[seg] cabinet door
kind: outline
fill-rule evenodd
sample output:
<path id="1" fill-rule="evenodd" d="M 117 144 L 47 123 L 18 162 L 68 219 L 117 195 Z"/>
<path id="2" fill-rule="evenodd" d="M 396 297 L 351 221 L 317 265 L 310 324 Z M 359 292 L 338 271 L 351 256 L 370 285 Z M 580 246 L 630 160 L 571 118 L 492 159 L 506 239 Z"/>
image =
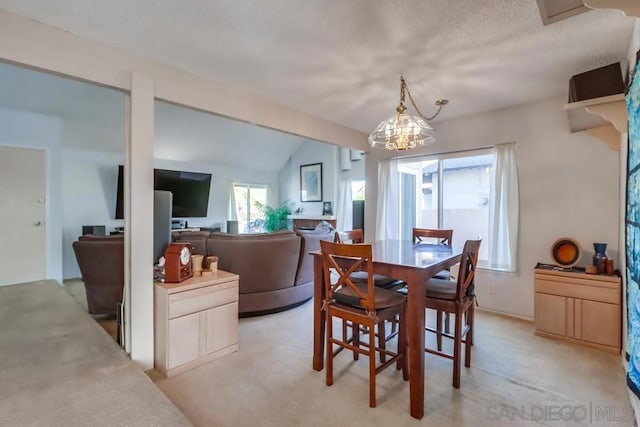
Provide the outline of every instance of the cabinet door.
<path id="1" fill-rule="evenodd" d="M 237 343 L 238 329 L 238 303 L 232 303 L 213 308 L 206 311 L 206 354 L 211 353 L 230 346 Z"/>
<path id="2" fill-rule="evenodd" d="M 576 300 L 576 330 L 580 331 L 580 339 L 591 342 L 616 348 L 620 348 L 621 343 L 620 318 L 621 314 L 619 305 L 587 300 Z"/>
<path id="3" fill-rule="evenodd" d="M 561 296 L 539 293 L 535 293 L 535 324 L 536 330 L 563 336 L 572 335 L 572 331 L 568 332 L 567 317 L 567 298 Z"/>
<path id="4" fill-rule="evenodd" d="M 200 313 L 195 313 L 180 317 L 169 320 L 169 349 L 168 368 L 171 369 L 197 359 L 199 357 L 200 339 Z"/>

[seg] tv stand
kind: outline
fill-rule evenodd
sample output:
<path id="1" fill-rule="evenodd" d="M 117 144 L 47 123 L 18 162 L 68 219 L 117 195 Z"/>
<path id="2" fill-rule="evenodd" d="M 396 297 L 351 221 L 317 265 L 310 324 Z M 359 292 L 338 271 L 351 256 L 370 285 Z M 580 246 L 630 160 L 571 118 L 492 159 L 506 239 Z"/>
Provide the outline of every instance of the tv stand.
<path id="1" fill-rule="evenodd" d="M 335 229 L 337 229 L 337 220 L 336 216 L 332 215 L 289 215 L 288 218 L 292 220 L 293 228 L 294 231 L 300 230 L 311 229 L 315 229 L 316 226 L 323 221 L 325 221 L 331 225 Z"/>
<path id="2" fill-rule="evenodd" d="M 188 224 L 187 220 L 181 219 L 172 219 L 171 222 L 171 229 L 174 230 L 184 230 L 188 228 Z"/>

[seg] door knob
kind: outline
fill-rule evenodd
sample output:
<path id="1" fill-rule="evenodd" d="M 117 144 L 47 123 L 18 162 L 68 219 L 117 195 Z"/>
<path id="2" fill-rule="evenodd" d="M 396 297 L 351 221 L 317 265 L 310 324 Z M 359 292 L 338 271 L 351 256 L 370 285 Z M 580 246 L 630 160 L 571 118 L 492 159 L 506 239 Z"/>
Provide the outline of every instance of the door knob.
<path id="1" fill-rule="evenodd" d="M 35 226 L 40 226 L 42 225 L 41 221 L 37 221 L 35 222 L 34 223 Z"/>

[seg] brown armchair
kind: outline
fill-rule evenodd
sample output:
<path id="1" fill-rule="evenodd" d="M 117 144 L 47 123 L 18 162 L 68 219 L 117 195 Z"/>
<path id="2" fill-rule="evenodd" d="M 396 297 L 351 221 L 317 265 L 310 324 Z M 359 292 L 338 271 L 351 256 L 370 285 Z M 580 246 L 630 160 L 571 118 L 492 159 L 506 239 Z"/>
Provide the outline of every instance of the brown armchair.
<path id="1" fill-rule="evenodd" d="M 96 236 L 88 235 L 79 237 L 79 240 L 73 243 L 74 252 L 80 269 L 86 292 L 88 311 L 92 314 L 103 314 L 116 315 L 118 303 L 122 302 L 124 283 L 124 236 Z"/>

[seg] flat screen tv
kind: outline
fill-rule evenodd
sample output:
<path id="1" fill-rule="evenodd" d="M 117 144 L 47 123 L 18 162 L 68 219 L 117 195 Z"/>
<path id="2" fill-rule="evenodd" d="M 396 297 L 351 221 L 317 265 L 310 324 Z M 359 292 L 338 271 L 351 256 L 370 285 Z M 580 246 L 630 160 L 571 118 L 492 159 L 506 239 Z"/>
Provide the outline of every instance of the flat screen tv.
<path id="1" fill-rule="evenodd" d="M 207 216 L 211 178 L 211 174 L 204 173 L 158 169 L 154 169 L 154 190 L 167 191 L 171 192 L 173 196 L 172 209 L 172 217 L 177 218 L 194 218 Z M 115 219 L 124 219 L 124 205 L 123 201 L 124 187 L 124 167 L 120 165 L 118 171 L 117 197 L 116 204 L 116 212 Z"/>

